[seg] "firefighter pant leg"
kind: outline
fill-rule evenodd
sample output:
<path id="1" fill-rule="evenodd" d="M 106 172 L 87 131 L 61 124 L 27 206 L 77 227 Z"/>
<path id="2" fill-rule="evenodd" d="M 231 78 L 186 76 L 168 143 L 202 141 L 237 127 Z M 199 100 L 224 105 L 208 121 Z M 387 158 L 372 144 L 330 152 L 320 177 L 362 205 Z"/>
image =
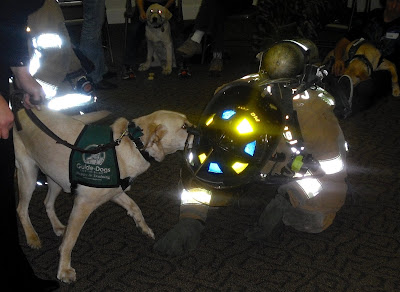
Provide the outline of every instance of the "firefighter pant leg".
<path id="1" fill-rule="evenodd" d="M 197 246 L 200 240 L 201 234 L 204 228 L 204 226 L 202 222 L 198 220 L 190 218 L 183 218 L 170 230 L 159 240 L 155 243 L 154 248 L 155 250 L 168 255 L 173 256 L 177 256 L 196 249 Z"/>
<path id="2" fill-rule="evenodd" d="M 201 196 L 202 192 L 195 192 L 196 188 L 192 185 L 187 186 L 188 190 L 182 187 L 180 213 L 179 222 L 160 239 L 155 243 L 154 248 L 156 251 L 173 256 L 180 255 L 192 250 L 196 249 L 201 237 L 201 233 L 204 228 L 211 198 L 211 193 L 206 193 L 205 197 Z M 183 180 L 186 181 L 184 176 Z"/>
<path id="3" fill-rule="evenodd" d="M 278 234 L 281 229 L 282 225 L 282 219 L 286 209 L 291 206 L 288 200 L 281 195 L 277 194 L 274 199 L 271 200 L 264 210 L 259 218 L 257 226 L 246 231 L 245 234 L 249 241 L 262 240 L 266 240 L 275 238 Z"/>
<path id="4" fill-rule="evenodd" d="M 347 177 L 345 170 L 334 174 L 327 175 L 316 180 L 321 184 L 322 188 L 320 192 L 311 198 L 306 197 L 305 193 L 301 191 L 298 184 L 294 182 L 280 188 L 279 191 L 282 193 L 289 193 L 291 206 L 285 209 L 283 220 L 284 224 L 292 227 L 299 231 L 311 233 L 320 233 L 331 225 L 337 213 L 343 205 L 345 201 L 347 190 L 347 185 L 345 181 L 346 175 Z"/>

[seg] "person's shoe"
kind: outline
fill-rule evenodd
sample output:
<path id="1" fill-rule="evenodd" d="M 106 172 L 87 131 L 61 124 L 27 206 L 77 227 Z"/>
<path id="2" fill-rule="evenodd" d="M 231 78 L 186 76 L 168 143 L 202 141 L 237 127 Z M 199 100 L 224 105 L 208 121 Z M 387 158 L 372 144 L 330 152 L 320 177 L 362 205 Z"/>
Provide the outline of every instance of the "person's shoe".
<path id="1" fill-rule="evenodd" d="M 209 74 L 212 76 L 220 76 L 221 73 L 223 68 L 223 59 L 219 58 L 213 58 L 211 61 L 209 69 Z"/>
<path id="2" fill-rule="evenodd" d="M 344 92 L 349 105 L 350 105 L 350 108 L 352 104 L 353 92 L 353 83 L 351 78 L 347 75 L 343 75 L 339 78 L 338 83 L 339 89 L 340 89 Z"/>
<path id="3" fill-rule="evenodd" d="M 96 90 L 109 90 L 117 88 L 117 85 L 114 84 L 106 80 L 102 80 L 99 82 L 94 84 Z"/>
<path id="4" fill-rule="evenodd" d="M 94 87 L 94 86 L 90 80 L 85 76 L 81 76 L 76 82 L 75 87 L 74 89 L 78 92 L 86 95 L 90 95 L 93 93 Z"/>
<path id="5" fill-rule="evenodd" d="M 334 112 L 339 119 L 344 119 L 350 116 L 352 112 L 353 85 L 351 78 L 347 75 L 342 75 L 339 79 L 337 83 L 336 93 L 334 97 L 335 97 L 335 107 Z"/>
<path id="6" fill-rule="evenodd" d="M 132 66 L 131 66 L 128 65 L 123 67 L 122 75 L 122 79 L 125 80 L 135 79 L 136 77 L 133 69 Z"/>
<path id="7" fill-rule="evenodd" d="M 93 83 L 92 83 L 90 78 L 88 78 L 84 70 L 80 69 L 78 70 L 67 74 L 65 79 L 69 82 L 72 87 L 76 92 L 87 95 L 91 95 L 93 93 L 94 87 Z"/>
<path id="8" fill-rule="evenodd" d="M 105 79 L 109 79 L 113 78 L 117 76 L 117 73 L 116 72 L 108 71 L 102 76 L 104 80 Z"/>
<path id="9" fill-rule="evenodd" d="M 201 44 L 194 41 L 189 38 L 178 48 L 177 49 L 177 53 L 178 53 L 187 58 L 192 57 L 192 56 L 197 54 L 201 54 L 202 50 Z"/>

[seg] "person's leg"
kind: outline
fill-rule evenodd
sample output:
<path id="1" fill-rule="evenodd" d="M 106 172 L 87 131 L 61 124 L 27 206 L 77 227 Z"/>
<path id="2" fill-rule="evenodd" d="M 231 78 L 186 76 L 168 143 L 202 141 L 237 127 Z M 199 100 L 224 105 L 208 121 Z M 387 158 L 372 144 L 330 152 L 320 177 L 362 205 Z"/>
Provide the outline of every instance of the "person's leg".
<path id="1" fill-rule="evenodd" d="M 198 13 L 195 20 L 194 31 L 192 35 L 178 48 L 177 47 L 177 52 L 187 58 L 197 54 L 201 54 L 202 50 L 201 46 L 201 42 L 205 34 L 212 31 L 215 26 L 215 21 L 218 17 L 216 9 L 216 5 L 219 0 L 202 0 Z"/>
<path id="2" fill-rule="evenodd" d="M 107 71 L 107 66 L 106 68 L 104 53 L 102 45 L 102 28 L 105 17 L 105 0 L 83 0 L 84 15 L 84 19 L 82 27 L 80 43 L 80 49 L 84 55 L 88 57 L 93 63 L 95 67 L 95 70 L 89 74 L 95 84 L 99 82 L 104 78 L 102 77 Z"/>
<path id="3" fill-rule="evenodd" d="M 194 28 L 194 31 L 200 30 L 199 31 L 207 32 L 211 25 L 212 26 L 213 26 L 213 22 L 216 17 L 216 13 L 215 9 L 216 7 L 216 3 L 220 0 L 202 0 L 198 13 L 196 17 Z"/>
<path id="4" fill-rule="evenodd" d="M 136 58 L 137 50 L 140 44 L 140 41 L 143 39 L 145 30 L 145 23 L 140 21 L 139 18 L 139 14 L 137 8 L 134 13 L 132 18 L 132 22 L 128 27 L 128 34 L 127 38 L 126 51 L 124 57 L 124 64 L 127 65 L 134 67 L 136 64 Z"/>
<path id="5" fill-rule="evenodd" d="M 352 111 L 353 115 L 366 110 L 372 106 L 378 101 L 382 98 L 391 94 L 391 79 L 390 72 L 386 71 L 376 71 L 372 73 L 371 79 L 361 82 L 356 86 L 354 88 L 352 103 Z"/>
<path id="6" fill-rule="evenodd" d="M 282 194 L 277 194 L 267 205 L 264 210 L 261 214 L 258 220 L 257 225 L 253 227 L 246 230 L 245 235 L 249 241 L 266 240 L 271 240 L 279 238 L 281 231 L 282 233 L 283 223 L 282 219 L 285 213 L 288 208 L 292 208 L 289 202 Z"/>
<path id="7" fill-rule="evenodd" d="M 2 190 L 3 201 L 0 205 L 0 219 L 4 224 L 3 236 L 6 240 L 3 241 L 3 247 L 2 264 L 5 269 L 5 277 L 7 280 L 5 286 L 14 291 L 45 291 L 53 291 L 59 287 L 58 281 L 43 280 L 35 276 L 34 272 L 21 248 L 19 243 L 18 228 L 16 208 L 14 184 L 15 161 L 12 134 L 10 130 L 10 137 L 5 140 L 0 138 L 0 183 Z"/>
<path id="8" fill-rule="evenodd" d="M 224 1 L 219 1 L 215 1 L 214 10 L 216 14 L 213 21 L 210 21 L 210 31 L 212 34 L 214 39 L 213 52 L 213 57 L 210 64 L 209 70 L 210 74 L 218 76 L 221 72 L 223 68 L 223 59 L 224 41 L 224 37 L 225 21 L 226 13 L 225 8 Z"/>

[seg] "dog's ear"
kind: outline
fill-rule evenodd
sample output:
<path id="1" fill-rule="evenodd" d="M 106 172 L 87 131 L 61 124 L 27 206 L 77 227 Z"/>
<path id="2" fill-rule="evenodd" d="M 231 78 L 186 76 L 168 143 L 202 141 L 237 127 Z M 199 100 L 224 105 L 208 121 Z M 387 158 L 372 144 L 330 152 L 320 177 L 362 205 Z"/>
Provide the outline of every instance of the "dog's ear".
<path id="1" fill-rule="evenodd" d="M 149 153 L 149 155 L 159 162 L 163 160 L 164 159 L 166 154 L 162 145 L 161 140 L 165 135 L 167 131 L 166 127 L 160 124 L 158 125 L 152 123 L 149 128 L 150 129 L 149 133 L 150 137 L 149 138 L 146 142 L 145 150 Z"/>
<path id="2" fill-rule="evenodd" d="M 146 149 L 147 147 L 151 147 L 155 144 L 159 144 L 161 140 L 165 135 L 167 132 L 167 130 L 165 126 L 160 124 L 158 125 L 154 123 L 153 122 L 150 126 L 149 124 L 149 137 L 147 141 L 146 142 Z"/>
<path id="3" fill-rule="evenodd" d="M 172 17 L 173 16 L 171 12 L 166 8 L 164 10 L 165 19 L 168 20 L 170 20 Z"/>

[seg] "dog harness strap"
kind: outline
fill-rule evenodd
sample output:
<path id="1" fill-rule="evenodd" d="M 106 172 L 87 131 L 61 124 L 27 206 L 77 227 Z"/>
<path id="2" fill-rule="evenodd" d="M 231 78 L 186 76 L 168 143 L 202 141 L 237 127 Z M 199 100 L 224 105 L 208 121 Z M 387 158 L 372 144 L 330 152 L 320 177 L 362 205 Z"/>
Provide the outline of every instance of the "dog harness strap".
<path id="1" fill-rule="evenodd" d="M 356 53 L 360 46 L 366 42 L 366 40 L 362 38 L 361 38 L 353 44 L 350 48 L 348 54 L 348 60 L 352 60 L 355 57 Z"/>
<path id="2" fill-rule="evenodd" d="M 373 67 L 370 61 L 363 55 L 354 55 L 353 60 L 355 59 L 359 59 L 360 60 L 368 67 L 369 73 L 370 75 L 373 71 Z"/>
<path id="3" fill-rule="evenodd" d="M 42 122 L 30 109 L 25 109 L 25 110 L 27 114 L 35 125 L 37 126 L 45 133 L 50 137 L 56 141 L 56 143 L 61 144 L 73 150 L 78 151 L 84 153 L 96 154 L 107 150 L 113 148 L 119 144 L 118 141 L 113 141 L 109 143 L 100 145 L 98 147 L 90 149 L 83 149 L 69 143 L 61 138 L 53 132 L 44 124 Z"/>
<path id="4" fill-rule="evenodd" d="M 131 178 L 130 177 L 126 177 L 126 178 L 120 180 L 120 183 L 122 190 L 126 191 L 124 190 L 129 187 L 131 180 Z"/>

